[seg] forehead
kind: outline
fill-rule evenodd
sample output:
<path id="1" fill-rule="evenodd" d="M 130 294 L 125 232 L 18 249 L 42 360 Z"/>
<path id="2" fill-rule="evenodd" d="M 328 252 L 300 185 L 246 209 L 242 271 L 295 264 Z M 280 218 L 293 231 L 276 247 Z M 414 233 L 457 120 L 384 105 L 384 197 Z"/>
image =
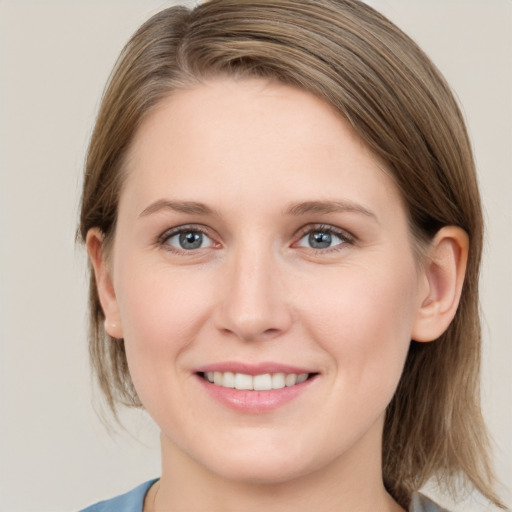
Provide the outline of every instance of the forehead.
<path id="1" fill-rule="evenodd" d="M 217 200 L 224 199 L 224 203 L 234 205 L 243 199 L 246 205 L 269 198 L 274 201 L 321 199 L 339 199 L 331 196 L 344 195 L 360 202 L 380 200 L 387 194 L 400 202 L 399 194 L 391 179 L 382 169 L 378 161 L 344 119 L 326 102 L 303 90 L 259 79 L 220 79 L 172 93 L 142 123 L 131 146 L 126 166 L 128 191 L 135 192 L 130 196 L 142 204 L 164 194 L 177 195 L 186 200 Z"/>
<path id="2" fill-rule="evenodd" d="M 363 149 L 364 145 L 334 108 L 325 101 L 304 90 L 271 81 L 256 78 L 239 80 L 224 78 L 196 85 L 189 88 L 176 90 L 160 103 L 146 118 L 139 129 L 131 151 L 144 151 L 143 147 L 159 134 L 163 137 L 172 137 L 177 144 L 190 141 L 190 137 L 197 137 L 196 143 L 206 150 L 211 149 L 210 144 L 217 148 L 221 145 L 224 152 L 229 149 L 223 145 L 234 130 L 239 136 L 236 142 L 248 148 L 256 135 L 258 144 L 262 142 L 262 133 L 287 143 L 291 138 L 308 140 L 317 143 L 324 139 L 327 144 L 329 131 L 333 136 L 341 135 L 337 142 L 348 139 Z M 173 118 L 180 121 L 173 124 Z"/>

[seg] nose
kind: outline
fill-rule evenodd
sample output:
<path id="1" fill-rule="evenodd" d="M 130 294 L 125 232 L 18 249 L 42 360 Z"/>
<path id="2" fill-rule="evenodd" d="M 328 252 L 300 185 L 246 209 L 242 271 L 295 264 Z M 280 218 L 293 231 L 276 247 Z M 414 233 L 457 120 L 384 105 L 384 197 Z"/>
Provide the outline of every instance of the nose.
<path id="1" fill-rule="evenodd" d="M 225 333 L 233 335 L 244 341 L 265 340 L 275 338 L 289 329 L 293 321 L 291 308 L 289 304 L 283 277 L 283 269 L 278 260 L 270 251 L 265 252 L 260 249 L 248 249 L 239 251 L 226 261 L 227 270 L 225 276 L 225 280 L 221 286 L 219 299 L 216 315 L 216 327 Z"/>

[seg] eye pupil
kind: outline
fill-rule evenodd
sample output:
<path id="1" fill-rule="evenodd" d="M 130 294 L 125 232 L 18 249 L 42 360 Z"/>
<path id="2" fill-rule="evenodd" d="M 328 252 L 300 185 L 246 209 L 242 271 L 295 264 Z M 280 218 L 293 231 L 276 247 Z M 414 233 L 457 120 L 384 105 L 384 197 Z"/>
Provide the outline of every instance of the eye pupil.
<path id="1" fill-rule="evenodd" d="M 312 247 L 318 249 L 330 247 L 332 242 L 332 238 L 331 234 L 324 232 L 317 231 L 309 234 L 309 242 Z"/>
<path id="2" fill-rule="evenodd" d="M 179 239 L 180 246 L 184 249 L 190 250 L 200 248 L 202 244 L 203 240 L 203 234 L 199 232 L 185 232 L 180 234 Z"/>

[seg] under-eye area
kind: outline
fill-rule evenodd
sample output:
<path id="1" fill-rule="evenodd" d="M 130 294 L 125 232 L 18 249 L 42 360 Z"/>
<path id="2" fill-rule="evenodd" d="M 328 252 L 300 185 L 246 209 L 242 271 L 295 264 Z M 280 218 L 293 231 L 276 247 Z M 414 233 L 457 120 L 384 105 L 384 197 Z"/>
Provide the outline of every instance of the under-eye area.
<path id="1" fill-rule="evenodd" d="M 280 389 L 301 384 L 312 379 L 319 374 L 315 373 L 303 373 L 299 374 L 291 373 L 269 373 L 257 375 L 252 375 L 240 373 L 214 371 L 216 372 L 201 372 L 197 374 L 208 382 L 218 386 L 240 390 L 246 390 L 263 391 Z"/>

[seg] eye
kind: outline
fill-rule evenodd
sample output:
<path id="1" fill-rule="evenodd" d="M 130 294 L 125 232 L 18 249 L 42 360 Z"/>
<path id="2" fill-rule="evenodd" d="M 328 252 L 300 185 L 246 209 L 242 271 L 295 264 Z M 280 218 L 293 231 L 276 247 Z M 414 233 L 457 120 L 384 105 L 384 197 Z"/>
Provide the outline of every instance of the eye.
<path id="1" fill-rule="evenodd" d="M 170 246 L 174 249 L 182 251 L 191 251 L 211 247 L 214 245 L 213 240 L 200 230 L 189 228 L 181 228 L 165 235 L 161 238 L 163 239 L 163 244 Z"/>
<path id="2" fill-rule="evenodd" d="M 331 249 L 350 241 L 349 237 L 340 232 L 336 231 L 330 227 L 318 227 L 320 228 L 311 229 L 301 237 L 297 244 L 300 247 L 305 247 L 317 250 L 327 249 Z"/>

